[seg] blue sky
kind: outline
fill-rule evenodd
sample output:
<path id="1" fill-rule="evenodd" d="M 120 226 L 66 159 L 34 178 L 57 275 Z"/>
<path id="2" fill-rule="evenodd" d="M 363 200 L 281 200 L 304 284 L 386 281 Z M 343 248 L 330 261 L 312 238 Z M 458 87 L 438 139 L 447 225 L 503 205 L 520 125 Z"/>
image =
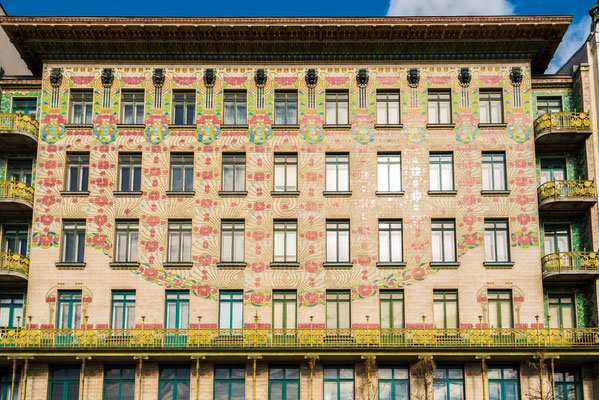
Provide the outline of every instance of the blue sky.
<path id="1" fill-rule="evenodd" d="M 99 2 L 66 0 L 51 1 L 43 0 L 0 0 L 8 15 L 92 15 L 147 16 L 373 16 L 396 15 L 449 15 L 518 14 L 522 15 L 539 14 L 561 14 L 574 15 L 573 23 L 556 54 L 548 72 L 565 62 L 588 36 L 590 20 L 587 9 L 596 4 L 596 0 L 366 0 L 321 0 L 316 2 L 283 0 L 261 0 L 257 1 L 241 0 L 216 1 L 162 0 L 103 0 Z"/>

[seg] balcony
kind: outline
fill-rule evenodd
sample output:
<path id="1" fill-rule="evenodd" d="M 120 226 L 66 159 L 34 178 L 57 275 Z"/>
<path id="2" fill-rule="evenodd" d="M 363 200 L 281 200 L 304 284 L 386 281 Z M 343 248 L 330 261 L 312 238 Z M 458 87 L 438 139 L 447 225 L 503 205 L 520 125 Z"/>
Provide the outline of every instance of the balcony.
<path id="1" fill-rule="evenodd" d="M 10 114 L 4 113 L 0 115 L 0 151 L 13 153 L 16 152 L 20 153 L 25 152 L 35 152 L 37 148 L 37 144 L 39 128 L 39 123 L 26 115 L 18 114 Z"/>
<path id="2" fill-rule="evenodd" d="M 597 202 L 597 198 L 595 182 L 586 180 L 562 180 L 560 181 L 551 181 L 543 184 L 537 189 L 538 197 L 539 211 L 543 216 L 566 217 L 583 214 Z"/>
<path id="3" fill-rule="evenodd" d="M 599 253 L 595 252 L 579 251 L 581 252 L 563 252 L 547 254 L 541 259 L 541 263 L 544 282 L 573 283 L 588 280 L 594 280 L 599 274 Z"/>
<path id="4" fill-rule="evenodd" d="M 592 133 L 589 113 L 574 112 L 559 112 L 557 113 L 549 113 L 539 116 L 534 122 L 535 144 L 537 151 L 570 151 L 577 150 Z"/>
<path id="5" fill-rule="evenodd" d="M 0 215 L 6 218 L 22 217 L 31 215 L 33 206 L 34 193 L 34 189 L 25 183 L 16 181 L 0 181 Z"/>
<path id="6" fill-rule="evenodd" d="M 7 252 L 0 252 L 0 284 L 5 283 L 24 283 L 28 280 L 29 258 L 15 253 Z"/>

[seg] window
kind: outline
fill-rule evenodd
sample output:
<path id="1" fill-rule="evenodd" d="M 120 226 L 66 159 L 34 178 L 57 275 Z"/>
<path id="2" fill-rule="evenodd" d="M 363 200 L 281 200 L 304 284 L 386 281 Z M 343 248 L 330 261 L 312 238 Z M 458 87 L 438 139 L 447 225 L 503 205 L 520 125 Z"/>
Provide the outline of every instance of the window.
<path id="1" fill-rule="evenodd" d="M 9 159 L 7 169 L 7 176 L 8 180 L 26 183 L 27 185 L 31 185 L 32 181 L 32 159 L 20 160 L 15 160 Z"/>
<path id="2" fill-rule="evenodd" d="M 350 308 L 350 291 L 334 291 L 330 290 L 326 292 L 326 313 L 327 329 L 349 329 L 351 325 L 350 323 L 351 319 Z"/>
<path id="3" fill-rule="evenodd" d="M 518 370 L 516 367 L 506 366 L 489 366 L 488 369 L 489 393 L 489 400 L 520 400 L 520 395 Z"/>
<path id="4" fill-rule="evenodd" d="M 67 154 L 66 173 L 66 186 L 65 190 L 72 192 L 88 192 L 89 164 L 89 154 Z"/>
<path id="5" fill-rule="evenodd" d="M 71 124 L 92 124 L 93 99 L 93 94 L 92 90 L 77 90 L 79 91 L 72 90 L 70 94 L 71 110 Z"/>
<path id="6" fill-rule="evenodd" d="M 381 329 L 404 329 L 404 294 L 402 290 L 382 290 L 379 295 L 380 301 L 380 307 Z"/>
<path id="7" fill-rule="evenodd" d="M 582 400 L 582 386 L 580 372 L 575 369 L 556 369 L 554 376 L 556 399 L 573 400 Z"/>
<path id="8" fill-rule="evenodd" d="M 354 373 L 353 366 L 329 366 L 325 365 L 323 373 L 324 379 L 324 400 L 354 400 Z"/>
<path id="9" fill-rule="evenodd" d="M 508 262 L 510 258 L 508 239 L 509 238 L 508 227 L 508 219 L 486 219 L 484 223 L 485 233 L 484 232 L 486 261 L 489 262 Z"/>
<path id="10" fill-rule="evenodd" d="M 380 365 L 378 371 L 379 400 L 409 400 L 409 371 L 407 367 L 395 367 Z"/>
<path id="11" fill-rule="evenodd" d="M 137 192 L 141 191 L 141 177 L 142 157 L 140 153 L 135 154 L 119 154 L 119 191 L 126 192 Z"/>
<path id="12" fill-rule="evenodd" d="M 384 125 L 396 125 L 400 124 L 400 91 L 377 91 L 377 124 Z"/>
<path id="13" fill-rule="evenodd" d="M 134 400 L 135 384 L 135 367 L 131 366 L 104 366 L 104 400 Z"/>
<path id="14" fill-rule="evenodd" d="M 215 366 L 214 371 L 214 400 L 245 400 L 245 367 L 241 365 L 239 366 Z"/>
<path id="15" fill-rule="evenodd" d="M 168 243 L 169 245 L 168 262 L 191 262 L 191 241 L 192 221 L 169 221 L 168 232 Z"/>
<path id="16" fill-rule="evenodd" d="M 490 328 L 512 328 L 512 295 L 511 291 L 489 290 L 488 295 L 489 322 Z"/>
<path id="17" fill-rule="evenodd" d="M 326 226 L 326 262 L 333 263 L 341 263 L 343 262 L 348 263 L 350 260 L 350 251 L 349 220 L 344 220 L 336 221 L 327 221 Z"/>
<path id="18" fill-rule="evenodd" d="M 122 124 L 144 124 L 144 91 L 122 91 Z"/>
<path id="19" fill-rule="evenodd" d="M 297 240 L 297 221 L 274 221 L 274 262 L 296 262 L 297 260 L 296 250 Z"/>
<path id="20" fill-rule="evenodd" d="M 377 157 L 377 182 L 378 180 L 377 190 L 381 192 L 399 192 L 402 190 L 401 169 L 401 153 L 379 153 Z"/>
<path id="21" fill-rule="evenodd" d="M 503 105 L 501 88 L 500 90 L 480 90 L 479 97 L 480 122 L 484 124 L 499 124 L 503 123 Z"/>
<path id="22" fill-rule="evenodd" d="M 116 235 L 115 262 L 137 262 L 138 240 L 138 235 L 139 225 L 138 221 L 122 221 L 117 220 L 115 223 L 116 227 L 115 237 Z"/>
<path id="23" fill-rule="evenodd" d="M 429 159 L 430 169 L 430 191 L 454 191 L 453 172 L 453 153 L 430 153 Z"/>
<path id="24" fill-rule="evenodd" d="M 349 191 L 349 153 L 344 153 L 342 154 L 326 154 L 326 158 L 325 162 L 326 166 L 326 191 L 335 192 Z"/>
<path id="25" fill-rule="evenodd" d="M 544 224 L 544 253 L 549 254 L 561 252 L 567 252 L 571 251 L 570 236 L 570 228 L 568 224 Z"/>
<path id="26" fill-rule="evenodd" d="M 233 220 L 229 221 L 222 221 L 221 226 L 221 262 L 244 262 L 244 248 L 245 232 L 244 221 L 238 220 Z"/>
<path id="27" fill-rule="evenodd" d="M 81 304 L 82 296 L 81 291 L 58 291 L 58 311 L 57 316 L 58 324 L 58 329 L 79 329 L 81 325 Z"/>
<path id="28" fill-rule="evenodd" d="M 170 171 L 171 191 L 180 192 L 192 192 L 193 188 L 194 154 L 171 154 L 170 165 Z"/>
<path id="29" fill-rule="evenodd" d="M 24 225 L 4 225 L 3 240 L 3 245 L 2 247 L 4 252 L 16 254 L 23 256 L 27 256 L 28 246 L 28 226 Z"/>
<path id="30" fill-rule="evenodd" d="M 537 97 L 537 117 L 547 113 L 553 113 L 562 112 L 562 101 L 561 97 Z"/>
<path id="31" fill-rule="evenodd" d="M 19 400 L 18 392 L 18 388 L 20 380 L 20 374 L 18 370 L 16 371 L 14 384 L 14 388 L 12 388 L 13 382 L 12 373 L 12 369 L 0 369 L 0 400 L 11 400 L 11 390 L 13 390 L 12 395 L 12 400 Z"/>
<path id="32" fill-rule="evenodd" d="M 402 248 L 403 246 L 402 235 L 402 220 L 379 220 L 379 261 L 383 263 L 403 262 Z"/>
<path id="33" fill-rule="evenodd" d="M 433 293 L 434 308 L 433 310 L 434 314 L 435 328 L 444 329 L 458 329 L 458 292 L 455 290 L 435 290 Z"/>
<path id="34" fill-rule="evenodd" d="M 165 310 L 166 308 L 165 323 L 166 329 L 184 329 L 188 328 L 189 318 L 189 291 L 170 291 L 170 290 L 166 292 L 166 301 Z"/>
<path id="35" fill-rule="evenodd" d="M 551 158 L 549 159 L 541 159 L 540 163 L 541 173 L 541 184 L 551 181 L 566 180 L 566 160 L 563 158 Z"/>
<path id="36" fill-rule="evenodd" d="M 191 91 L 173 91 L 173 113 L 174 119 L 173 123 L 177 125 L 191 125 L 195 124 L 195 92 Z"/>
<path id="37" fill-rule="evenodd" d="M 456 262 L 456 243 L 455 220 L 432 220 L 432 256 L 433 262 Z"/>
<path id="38" fill-rule="evenodd" d="M 298 158 L 297 154 L 274 154 L 274 191 L 278 192 L 297 191 L 297 172 Z"/>
<path id="39" fill-rule="evenodd" d="M 112 318 L 111 329 L 130 329 L 134 328 L 135 301 L 136 295 L 135 291 L 112 291 Z"/>
<path id="40" fill-rule="evenodd" d="M 37 98 L 14 97 L 12 98 L 13 104 L 13 113 L 23 113 L 23 115 L 26 115 L 33 119 L 36 119 L 37 109 Z"/>
<path id="41" fill-rule="evenodd" d="M 275 124 L 280 125 L 290 125 L 297 124 L 298 96 L 297 91 L 291 92 L 275 91 Z"/>
<path id="42" fill-rule="evenodd" d="M 437 367 L 433 374 L 433 382 L 434 400 L 464 400 L 465 396 L 464 391 L 464 380 L 463 369 L 460 367 Z"/>
<path id="43" fill-rule="evenodd" d="M 296 319 L 297 293 L 294 291 L 273 291 L 273 329 L 296 329 Z"/>
<path id="44" fill-rule="evenodd" d="M 49 392 L 50 397 L 49 400 L 74 400 L 79 398 L 80 370 L 79 366 L 71 366 L 67 367 L 63 366 L 51 367 L 50 373 Z"/>
<path id="45" fill-rule="evenodd" d="M 300 372 L 299 367 L 293 366 L 271 366 L 269 369 L 269 400 L 300 400 Z"/>
<path id="46" fill-rule="evenodd" d="M 0 297 L 0 327 L 5 328 L 16 328 L 20 319 L 21 324 L 25 323 L 23 316 L 23 308 L 24 302 L 22 294 L 2 294 Z"/>
<path id="47" fill-rule="evenodd" d="M 349 112 L 349 93 L 346 91 L 326 91 L 326 124 L 341 125 L 348 124 Z"/>
<path id="48" fill-rule="evenodd" d="M 429 90 L 428 95 L 428 122 L 431 124 L 448 124 L 452 122 L 451 113 L 451 93 L 447 90 Z"/>
<path id="49" fill-rule="evenodd" d="M 224 125 L 246 125 L 247 111 L 246 112 L 247 105 L 246 92 L 224 91 Z"/>
<path id="50" fill-rule="evenodd" d="M 550 294 L 548 297 L 548 304 L 550 318 L 549 323 L 552 328 L 576 328 L 575 313 L 575 303 L 572 295 L 566 294 Z"/>
<path id="51" fill-rule="evenodd" d="M 483 190 L 498 191 L 506 190 L 506 176 L 505 153 L 501 152 L 502 153 L 482 153 L 482 170 Z"/>
<path id="52" fill-rule="evenodd" d="M 160 400 L 190 400 L 190 368 L 186 366 L 165 366 L 160 368 L 159 385 Z"/>
<path id="53" fill-rule="evenodd" d="M 242 329 L 243 315 L 243 291 L 221 291 L 219 297 L 219 329 Z"/>
<path id="54" fill-rule="evenodd" d="M 246 162 L 245 158 L 245 154 L 223 154 L 222 163 L 223 163 L 222 186 L 222 190 L 228 192 L 241 192 L 245 191 L 245 166 Z"/>
<path id="55" fill-rule="evenodd" d="M 74 220 L 70 221 L 63 221 L 63 242 L 62 257 L 61 262 L 83 263 L 84 259 L 85 235 L 85 220 Z"/>

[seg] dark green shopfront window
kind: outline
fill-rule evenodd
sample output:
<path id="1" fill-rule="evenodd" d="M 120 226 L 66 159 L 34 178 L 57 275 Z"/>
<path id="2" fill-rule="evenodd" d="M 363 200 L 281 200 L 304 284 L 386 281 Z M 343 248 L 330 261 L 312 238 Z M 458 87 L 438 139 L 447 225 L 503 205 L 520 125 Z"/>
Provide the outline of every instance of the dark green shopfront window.
<path id="1" fill-rule="evenodd" d="M 8 180 L 26 183 L 26 184 L 31 185 L 32 181 L 32 159 L 9 159 L 8 162 L 7 172 L 7 176 Z"/>
<path id="2" fill-rule="evenodd" d="M 354 371 L 353 366 L 349 365 L 345 366 L 326 366 L 325 364 L 323 373 L 324 379 L 324 400 L 354 400 Z"/>
<path id="3" fill-rule="evenodd" d="M 489 366 L 488 369 L 489 391 L 489 400 L 520 400 L 520 395 L 518 370 L 516 367 L 506 366 Z"/>
<path id="4" fill-rule="evenodd" d="M 556 396 L 556 400 L 583 400 L 581 376 L 580 371 L 576 369 L 557 369 L 554 375 Z"/>
<path id="5" fill-rule="evenodd" d="M 0 372 L 0 400 L 18 400 L 18 390 L 20 379 L 20 375 L 18 371 L 15 376 L 15 382 L 11 399 L 12 377 L 12 369 L 2 369 Z"/>
<path id="6" fill-rule="evenodd" d="M 550 112 L 554 113 L 562 111 L 562 101 L 561 97 L 537 97 L 537 117 Z"/>
<path id="7" fill-rule="evenodd" d="M 104 400 L 134 400 L 135 384 L 135 367 L 131 366 L 105 366 L 104 371 Z"/>
<path id="8" fill-rule="evenodd" d="M 437 367 L 433 375 L 433 382 L 434 400 L 464 400 L 465 396 L 464 391 L 464 375 L 462 367 Z"/>
<path id="9" fill-rule="evenodd" d="M 566 174 L 566 160 L 563 158 L 548 158 L 546 159 L 541 159 L 540 163 L 541 171 L 541 184 L 551 181 L 565 180 L 567 175 Z"/>
<path id="10" fill-rule="evenodd" d="M 49 386 L 49 400 L 78 400 L 79 396 L 80 374 L 80 368 L 77 366 L 56 366 L 51 368 Z"/>
<path id="11" fill-rule="evenodd" d="M 2 251 L 20 255 L 25 256 L 27 255 L 28 245 L 28 226 L 24 225 L 4 225 L 3 242 Z"/>
<path id="12" fill-rule="evenodd" d="M 160 368 L 159 381 L 159 400 L 190 400 L 190 368 L 185 366 L 165 366 Z"/>
<path id="13" fill-rule="evenodd" d="M 379 400 L 409 400 L 409 369 L 406 367 L 387 366 L 381 365 L 378 370 Z"/>
<path id="14" fill-rule="evenodd" d="M 245 400 L 245 367 L 241 365 L 239 366 L 216 366 L 214 370 L 214 400 Z"/>
<path id="15" fill-rule="evenodd" d="M 4 294 L 0 296 L 0 327 L 7 328 L 16 328 L 20 318 L 21 325 L 24 323 L 23 318 L 23 310 L 24 300 L 22 294 Z"/>
<path id="16" fill-rule="evenodd" d="M 300 372 L 299 367 L 293 366 L 271 366 L 269 370 L 269 400 L 299 400 L 300 396 Z"/>

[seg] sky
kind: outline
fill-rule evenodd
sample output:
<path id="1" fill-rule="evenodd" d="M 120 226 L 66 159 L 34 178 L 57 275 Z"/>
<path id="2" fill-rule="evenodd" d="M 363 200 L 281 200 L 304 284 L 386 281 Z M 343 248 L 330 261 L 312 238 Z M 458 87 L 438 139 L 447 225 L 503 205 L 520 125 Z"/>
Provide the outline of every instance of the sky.
<path id="1" fill-rule="evenodd" d="M 95 2 L 88 0 L 62 0 L 58 1 L 36 0 L 0 0 L 8 15 L 42 15 L 65 16 L 71 15 L 120 16 L 343 16 L 428 15 L 491 15 L 506 14 L 529 15 L 548 14 L 573 15 L 574 19 L 551 63 L 547 72 L 553 72 L 566 61 L 580 46 L 588 36 L 590 24 L 588 9 L 596 4 L 596 0 L 366 0 L 320 0 L 315 3 L 304 1 L 282 0 L 261 0 L 257 1 L 241 0 L 214 1 L 198 0 L 194 1 L 186 0 L 106 0 Z"/>

